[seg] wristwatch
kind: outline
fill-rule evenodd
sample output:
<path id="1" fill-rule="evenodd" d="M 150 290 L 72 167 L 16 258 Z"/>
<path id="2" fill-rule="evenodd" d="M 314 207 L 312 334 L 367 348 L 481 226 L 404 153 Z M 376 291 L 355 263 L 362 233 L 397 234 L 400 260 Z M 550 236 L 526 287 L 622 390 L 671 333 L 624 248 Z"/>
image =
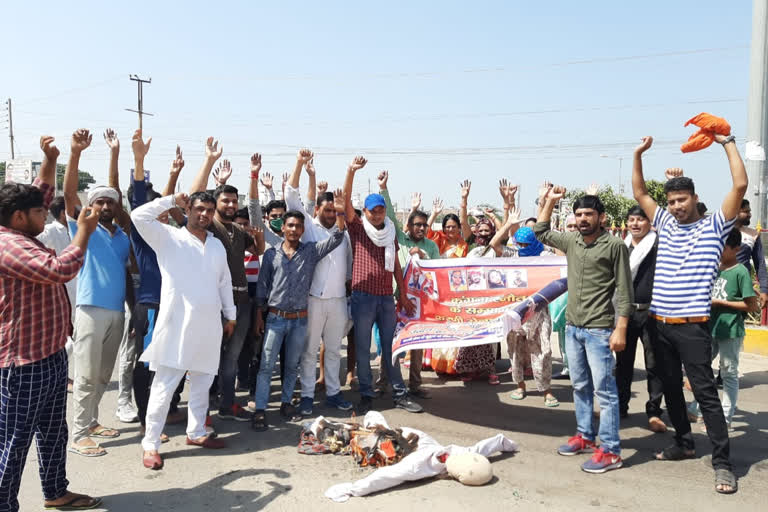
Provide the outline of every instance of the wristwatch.
<path id="1" fill-rule="evenodd" d="M 721 143 L 723 146 L 729 143 L 734 142 L 735 144 L 735 137 L 734 135 L 730 135 L 724 139 Z"/>

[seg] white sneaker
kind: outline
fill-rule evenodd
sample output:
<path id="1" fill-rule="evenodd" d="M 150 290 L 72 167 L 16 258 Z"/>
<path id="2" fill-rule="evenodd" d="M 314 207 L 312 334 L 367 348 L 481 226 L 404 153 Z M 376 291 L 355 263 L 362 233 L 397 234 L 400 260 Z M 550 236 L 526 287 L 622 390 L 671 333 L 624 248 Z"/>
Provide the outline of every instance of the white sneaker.
<path id="1" fill-rule="evenodd" d="M 135 407 L 130 403 L 122 405 L 118 406 L 116 413 L 117 418 L 124 423 L 131 423 L 138 422 L 139 420 Z"/>

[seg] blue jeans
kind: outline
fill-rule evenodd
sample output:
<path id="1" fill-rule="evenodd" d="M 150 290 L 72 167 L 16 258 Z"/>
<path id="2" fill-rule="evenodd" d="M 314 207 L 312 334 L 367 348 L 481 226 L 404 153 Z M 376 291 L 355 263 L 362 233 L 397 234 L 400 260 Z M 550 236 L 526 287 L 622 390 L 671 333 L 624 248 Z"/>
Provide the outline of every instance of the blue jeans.
<path id="1" fill-rule="evenodd" d="M 609 341 L 612 330 L 608 328 L 586 328 L 566 325 L 566 347 L 570 376 L 573 388 L 574 401 L 578 432 L 587 440 L 594 441 L 596 436 L 593 423 L 593 401 L 596 394 L 600 408 L 599 436 L 603 450 L 616 455 L 620 455 L 619 424 L 619 405 L 616 381 L 613 374 L 614 358 L 610 348 Z"/>
<path id="2" fill-rule="evenodd" d="M 292 398 L 298 374 L 300 359 L 306 347 L 308 318 L 286 319 L 269 312 L 266 320 L 263 349 L 257 379 L 255 398 L 256 409 L 261 410 L 266 409 L 270 393 L 270 383 L 275 364 L 281 348 L 284 343 L 286 347 L 285 354 L 285 360 L 280 363 L 286 367 L 282 388 L 281 403 L 290 403 Z"/>
<path id="3" fill-rule="evenodd" d="M 381 341 L 381 371 L 385 372 L 392 386 L 394 399 L 406 395 L 406 388 L 398 365 L 392 365 L 392 344 L 396 322 L 395 304 L 392 295 L 378 296 L 356 291 L 352 295 L 352 315 L 354 323 L 356 358 L 360 395 L 366 397 L 375 397 L 370 361 L 371 338 L 372 329 L 374 322 L 378 325 Z"/>
<path id="4" fill-rule="evenodd" d="M 723 394 L 722 405 L 726 423 L 730 425 L 736 409 L 739 387 L 738 375 L 739 357 L 744 337 L 728 339 L 721 339 L 713 338 L 712 349 L 712 356 L 713 360 L 719 353 L 720 357 L 719 367 L 723 383 Z M 698 417 L 702 416 L 698 403 L 695 399 L 688 408 L 690 412 Z"/>
<path id="5" fill-rule="evenodd" d="M 236 317 L 236 326 L 232 336 L 222 340 L 222 347 L 219 370 L 219 392 L 221 396 L 220 409 L 225 410 L 231 409 L 234 403 L 235 391 L 235 383 L 238 367 L 238 359 L 251 324 L 251 303 L 246 303 L 237 305 Z M 226 319 L 222 320 L 226 323 Z"/>

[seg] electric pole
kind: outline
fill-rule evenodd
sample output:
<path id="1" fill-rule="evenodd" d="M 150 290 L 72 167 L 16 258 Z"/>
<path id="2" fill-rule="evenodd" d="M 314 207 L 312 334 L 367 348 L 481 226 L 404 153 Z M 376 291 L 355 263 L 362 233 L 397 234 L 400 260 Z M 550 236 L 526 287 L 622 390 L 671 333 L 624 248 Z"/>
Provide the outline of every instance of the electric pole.
<path id="1" fill-rule="evenodd" d="M 10 142 L 11 160 L 15 159 L 14 144 L 14 140 L 12 118 L 12 103 L 10 98 L 6 101 L 9 121 L 9 136 Z"/>
<path id="2" fill-rule="evenodd" d="M 757 145 L 764 151 L 768 143 L 768 75 L 768 40 L 768 5 L 765 0 L 753 0 L 753 20 L 750 65 L 750 82 L 747 119 L 747 141 L 748 147 Z M 750 185 L 748 198 L 755 199 L 757 204 L 753 206 L 757 213 L 758 222 L 764 229 L 768 220 L 768 203 L 766 195 L 768 191 L 768 171 L 764 157 L 760 159 L 760 154 L 754 155 L 746 154 L 746 163 Z"/>
<path id="3" fill-rule="evenodd" d="M 146 80 L 142 79 L 136 75 L 129 75 L 130 81 L 136 81 L 138 88 L 138 106 L 137 110 L 131 109 L 125 109 L 125 110 L 137 113 L 139 120 L 139 129 L 143 131 L 143 115 L 154 115 L 143 111 L 143 84 L 148 83 L 146 84 L 151 84 L 151 78 Z"/>

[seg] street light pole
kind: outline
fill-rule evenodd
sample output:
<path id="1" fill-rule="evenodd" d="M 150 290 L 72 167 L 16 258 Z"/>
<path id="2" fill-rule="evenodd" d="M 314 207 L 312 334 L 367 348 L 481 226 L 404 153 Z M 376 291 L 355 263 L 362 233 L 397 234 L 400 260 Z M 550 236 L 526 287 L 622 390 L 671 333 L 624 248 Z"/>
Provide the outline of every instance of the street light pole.
<path id="1" fill-rule="evenodd" d="M 619 163 L 618 180 L 618 187 L 617 191 L 619 195 L 623 194 L 622 177 L 622 165 L 624 157 L 622 156 L 612 155 L 600 154 L 600 158 L 618 159 Z"/>

